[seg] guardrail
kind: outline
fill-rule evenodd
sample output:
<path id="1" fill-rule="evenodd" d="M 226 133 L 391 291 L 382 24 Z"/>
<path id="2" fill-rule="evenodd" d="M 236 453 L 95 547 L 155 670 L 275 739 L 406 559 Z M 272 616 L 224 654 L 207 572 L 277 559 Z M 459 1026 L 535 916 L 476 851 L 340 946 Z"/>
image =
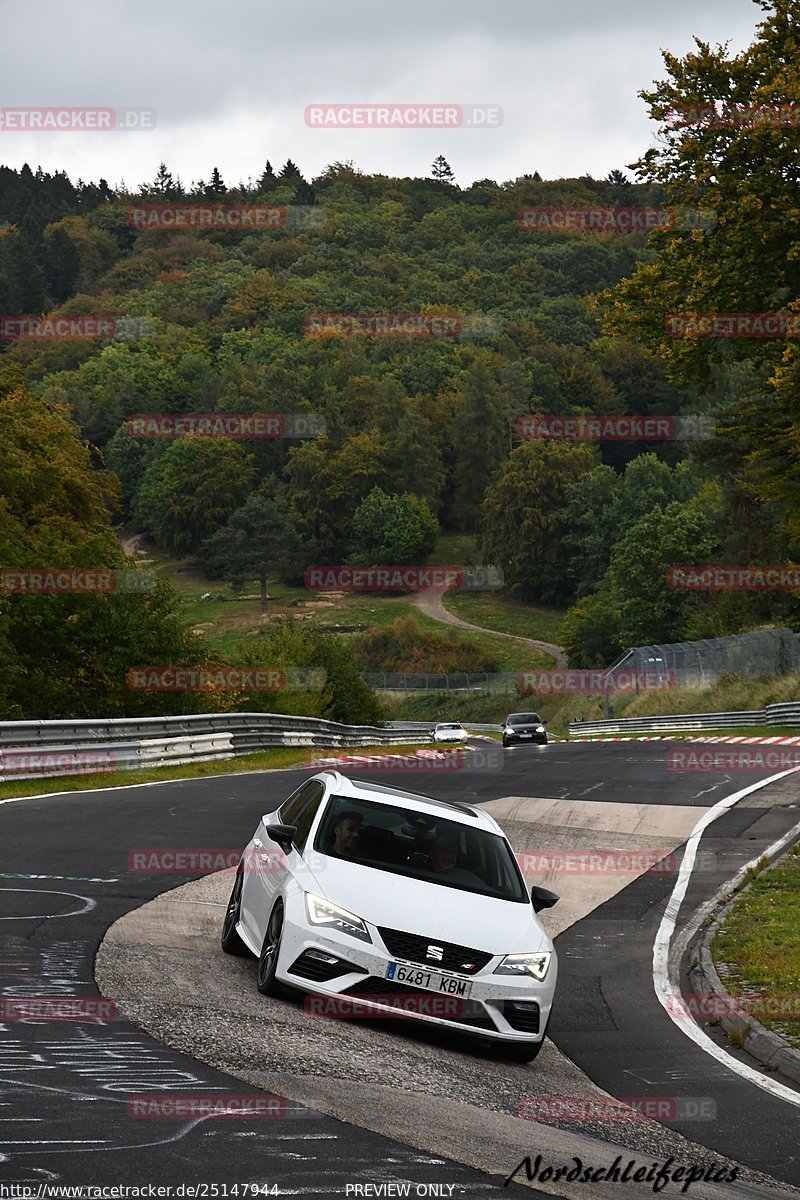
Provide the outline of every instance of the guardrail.
<path id="1" fill-rule="evenodd" d="M 317 718 L 265 713 L 231 713 L 97 720 L 0 722 L 0 781 L 140 769 L 198 761 L 225 759 L 275 746 L 341 747 L 429 743 L 431 723 L 394 723 L 391 727 L 350 726 Z"/>
<path id="2" fill-rule="evenodd" d="M 574 738 L 621 734 L 670 732 L 687 732 L 761 725 L 800 727 L 800 701 L 772 704 L 758 710 L 693 714 L 680 714 L 634 718 L 571 722 L 569 726 L 570 736 Z"/>

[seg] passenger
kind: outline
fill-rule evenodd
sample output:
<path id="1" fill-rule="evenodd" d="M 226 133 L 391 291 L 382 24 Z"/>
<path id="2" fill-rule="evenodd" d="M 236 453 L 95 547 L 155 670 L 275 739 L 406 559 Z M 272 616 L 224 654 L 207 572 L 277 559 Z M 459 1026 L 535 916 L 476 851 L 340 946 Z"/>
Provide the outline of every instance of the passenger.
<path id="1" fill-rule="evenodd" d="M 459 859 L 460 855 L 458 837 L 454 832 L 444 831 L 437 836 L 429 852 L 429 859 L 430 867 L 434 874 L 442 877 L 444 881 L 462 886 L 484 890 L 485 886 L 480 878 L 474 873 L 459 866 Z"/>

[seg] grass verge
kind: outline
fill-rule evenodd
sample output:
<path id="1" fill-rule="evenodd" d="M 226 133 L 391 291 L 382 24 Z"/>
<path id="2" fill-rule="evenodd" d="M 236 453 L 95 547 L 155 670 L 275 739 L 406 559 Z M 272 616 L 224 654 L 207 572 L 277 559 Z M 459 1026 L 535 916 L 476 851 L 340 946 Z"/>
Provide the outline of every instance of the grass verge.
<path id="1" fill-rule="evenodd" d="M 796 846 L 777 866 L 764 870 L 738 898 L 713 941 L 712 956 L 717 970 L 728 991 L 735 996 L 756 994 L 764 999 L 800 996 L 800 846 Z M 784 1037 L 794 1048 L 800 1048 L 800 1012 L 792 1018 L 765 1016 L 755 1007 L 754 1014 L 763 1025 Z"/>
<path id="2" fill-rule="evenodd" d="M 559 645 L 565 613 L 561 610 L 524 603 L 500 593 L 489 592 L 485 593 L 448 592 L 443 595 L 443 606 L 450 612 L 464 620 L 486 628 L 520 637 L 537 639 Z"/>

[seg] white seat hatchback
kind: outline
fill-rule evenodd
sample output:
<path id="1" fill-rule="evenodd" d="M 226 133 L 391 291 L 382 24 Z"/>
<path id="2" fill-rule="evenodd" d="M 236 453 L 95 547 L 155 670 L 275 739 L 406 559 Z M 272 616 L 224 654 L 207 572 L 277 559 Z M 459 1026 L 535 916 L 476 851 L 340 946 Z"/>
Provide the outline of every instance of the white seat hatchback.
<path id="1" fill-rule="evenodd" d="M 510 1056 L 529 1062 L 542 1049 L 558 974 L 554 945 L 536 915 L 559 897 L 537 886 L 529 894 L 510 844 L 490 814 L 468 804 L 446 802 L 325 771 L 307 780 L 274 812 L 263 816 L 238 867 L 222 930 L 222 947 L 226 952 L 258 956 L 257 987 L 264 995 L 278 995 L 288 987 L 345 1001 L 366 1015 L 398 1015 L 453 1028 L 504 1044 Z"/>

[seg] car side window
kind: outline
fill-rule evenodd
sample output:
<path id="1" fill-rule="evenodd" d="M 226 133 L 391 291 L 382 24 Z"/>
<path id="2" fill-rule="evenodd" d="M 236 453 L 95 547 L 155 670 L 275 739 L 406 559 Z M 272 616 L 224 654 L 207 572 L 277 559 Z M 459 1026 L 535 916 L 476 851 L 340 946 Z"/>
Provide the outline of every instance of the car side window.
<path id="1" fill-rule="evenodd" d="M 286 800 L 280 810 L 280 820 L 282 824 L 291 825 L 296 825 L 298 817 L 311 795 L 316 793 L 316 789 L 323 786 L 317 781 L 310 780 L 304 784 Z"/>
<path id="2" fill-rule="evenodd" d="M 293 840 L 293 844 L 299 853 L 303 852 L 313 822 L 325 792 L 324 784 L 315 780 L 304 789 L 304 806 L 292 823 L 296 826 L 297 831 Z"/>

